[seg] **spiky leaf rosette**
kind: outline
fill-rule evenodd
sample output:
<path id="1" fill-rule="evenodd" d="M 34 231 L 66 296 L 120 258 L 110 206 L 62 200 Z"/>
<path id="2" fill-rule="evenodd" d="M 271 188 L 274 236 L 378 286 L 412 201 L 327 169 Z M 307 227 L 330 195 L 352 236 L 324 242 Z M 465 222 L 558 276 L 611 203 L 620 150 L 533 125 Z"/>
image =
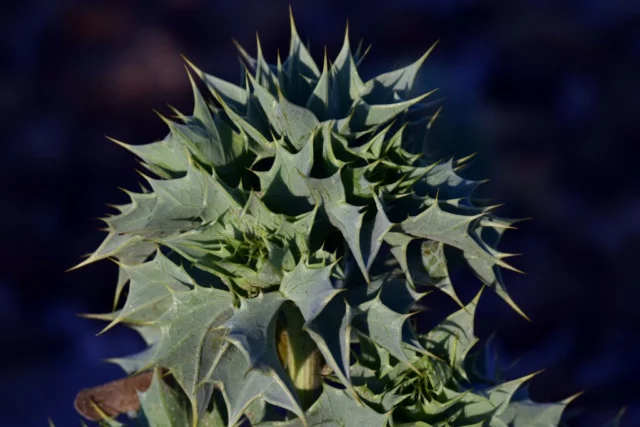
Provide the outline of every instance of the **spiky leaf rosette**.
<path id="1" fill-rule="evenodd" d="M 150 347 L 137 355 L 115 359 L 128 373 L 155 368 L 167 371 L 179 387 L 172 390 L 159 381 L 140 397 L 150 425 L 159 427 L 167 417 L 200 426 L 279 422 L 289 425 L 386 425 L 395 419 L 434 425 L 469 425 L 488 419 L 492 426 L 525 425 L 537 410 L 530 401 L 511 399 L 520 380 L 481 391 L 465 391 L 466 374 L 461 365 L 475 338 L 470 327 L 476 300 L 425 337 L 416 336 L 409 321 L 411 309 L 429 287 L 440 289 L 460 303 L 446 265 L 452 256 L 467 265 L 485 284 L 522 314 L 507 294 L 499 270 L 511 267 L 496 247 L 501 234 L 514 222 L 499 218 L 473 200 L 473 191 L 479 184 L 456 174 L 466 159 L 429 163 L 424 143 L 436 114 L 430 115 L 429 93 L 415 96 L 411 93 L 418 70 L 429 52 L 409 66 L 363 81 L 357 70 L 364 55 L 360 47 L 353 53 L 347 35 L 335 61 L 318 66 L 299 37 L 292 19 L 289 57 L 273 66 L 265 61 L 259 42 L 255 59 L 239 48 L 245 66 L 239 86 L 216 78 L 188 63 L 211 94 L 208 101 L 192 78 L 195 105 L 192 115 L 177 113 L 178 121 L 163 118 L 171 130 L 164 140 L 144 145 L 120 144 L 137 155 L 155 178 L 143 175 L 148 185 L 104 220 L 109 230 L 105 241 L 81 266 L 107 257 L 116 261 L 120 270 L 116 291 L 116 305 L 128 285 L 126 299 L 119 310 L 95 317 L 131 326 L 140 332 Z M 544 415 L 545 426 L 558 422 L 554 415 Z M 323 384 L 320 371 L 331 371 L 330 380 Z M 351 354 L 358 347 L 356 364 Z"/>
<path id="2" fill-rule="evenodd" d="M 427 334 L 418 336 L 418 341 L 433 355 L 428 355 L 412 350 L 405 350 L 405 357 L 409 363 L 403 363 L 388 351 L 371 340 L 367 340 L 357 362 L 352 367 L 352 380 L 360 396 L 372 407 L 382 411 L 393 410 L 395 425 L 430 426 L 436 427 L 455 426 L 558 426 L 566 406 L 575 396 L 558 403 L 535 403 L 529 399 L 525 388 L 521 386 L 536 374 L 509 381 L 502 381 L 500 371 L 485 368 L 482 362 L 487 352 L 483 351 L 472 358 L 467 355 L 477 341 L 473 328 L 475 312 L 480 294 L 467 305 L 451 315 Z"/>

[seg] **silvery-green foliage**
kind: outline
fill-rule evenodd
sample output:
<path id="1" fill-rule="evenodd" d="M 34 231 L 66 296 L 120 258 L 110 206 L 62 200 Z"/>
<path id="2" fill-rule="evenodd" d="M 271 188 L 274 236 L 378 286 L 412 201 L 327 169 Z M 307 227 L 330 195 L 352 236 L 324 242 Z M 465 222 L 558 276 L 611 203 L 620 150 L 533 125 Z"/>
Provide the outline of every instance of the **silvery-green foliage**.
<path id="1" fill-rule="evenodd" d="M 209 94 L 202 94 L 193 78 L 194 110 L 190 115 L 179 114 L 176 121 L 163 118 L 170 129 L 165 139 L 145 145 L 120 144 L 135 154 L 151 175 L 143 192 L 129 194 L 131 201 L 105 220 L 109 235 L 81 266 L 107 257 L 116 261 L 120 270 L 116 291 L 116 304 L 128 285 L 126 299 L 118 311 L 97 317 L 136 328 L 146 340 L 149 349 L 133 356 L 113 359 L 129 373 L 150 369 L 168 370 L 179 387 L 171 389 L 157 374 L 149 390 L 140 394 L 142 410 L 149 426 L 231 426 L 246 422 L 254 425 L 357 426 L 417 425 L 422 426 L 556 426 L 568 401 L 534 404 L 519 388 L 529 377 L 500 382 L 468 370 L 468 355 L 477 340 L 472 327 L 480 294 L 426 335 L 416 334 L 409 319 L 415 306 L 431 288 L 439 289 L 461 305 L 447 267 L 453 261 L 467 266 L 482 283 L 522 314 L 505 289 L 500 269 L 512 269 L 496 246 L 501 236 L 515 221 L 500 218 L 473 200 L 473 190 L 481 183 L 463 178 L 456 172 L 467 159 L 430 162 L 424 150 L 436 112 L 432 107 L 431 94 L 412 94 L 414 80 L 429 52 L 409 66 L 363 81 L 357 71 L 364 54 L 360 46 L 353 51 L 347 35 L 336 59 L 318 66 L 301 40 L 292 21 L 289 56 L 275 65 L 266 63 L 259 44 L 256 58 L 239 49 L 246 68 L 238 86 L 210 75 L 189 64 Z M 315 401 L 305 404 L 284 365 L 278 347 L 279 323 L 285 308 L 300 311 L 302 327 L 321 355 L 328 375 L 322 380 Z"/>

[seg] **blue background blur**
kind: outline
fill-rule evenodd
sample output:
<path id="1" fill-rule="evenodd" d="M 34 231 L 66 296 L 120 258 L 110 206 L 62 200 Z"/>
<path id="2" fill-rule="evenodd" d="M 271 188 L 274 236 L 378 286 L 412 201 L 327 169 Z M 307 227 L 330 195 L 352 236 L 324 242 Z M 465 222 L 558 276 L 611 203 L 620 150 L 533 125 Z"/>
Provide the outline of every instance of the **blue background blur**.
<path id="1" fill-rule="evenodd" d="M 524 254 L 513 262 L 528 275 L 504 274 L 513 297 L 534 321 L 528 325 L 493 295 L 485 294 L 479 311 L 478 332 L 483 339 L 495 330 L 504 360 L 522 358 L 512 375 L 548 368 L 532 382 L 531 391 L 536 400 L 552 401 L 585 389 L 586 394 L 571 406 L 587 408 L 575 426 L 595 426 L 626 404 L 629 409 L 624 426 L 640 426 L 639 309 L 640 188 L 634 147 L 640 142 L 640 2 L 636 0 L 402 0 L 384 1 L 292 0 L 300 34 L 311 39 L 312 54 L 320 60 L 324 43 L 333 58 L 338 52 L 348 17 L 353 43 L 362 38 L 374 45 L 361 70 L 365 78 L 417 59 L 436 39 L 442 40 L 420 75 L 419 90 L 438 87 L 447 100 L 436 132 L 451 154 L 479 153 L 468 176 L 493 179 L 483 190 L 507 205 L 498 212 L 505 216 L 534 217 L 504 238 L 504 250 Z M 123 327 L 96 338 L 102 323 L 76 317 L 76 313 L 109 311 L 117 268 L 107 261 L 70 273 L 63 272 L 102 241 L 97 218 L 108 211 L 104 203 L 123 203 L 127 197 L 115 187 L 136 188 L 135 157 L 104 138 L 106 134 L 130 143 L 144 143 L 164 137 L 166 128 L 151 109 L 168 113 L 167 103 L 189 112 L 191 95 L 180 52 L 208 72 L 235 82 L 240 77 L 232 36 L 254 53 L 254 31 L 259 31 L 267 59 L 274 61 L 277 48 L 287 52 L 289 32 L 286 0 L 191 0 L 121 1 L 27 0 L 4 5 L 0 20 L 0 126 L 0 334 L 1 350 L 0 426 L 44 426 L 49 415 L 62 427 L 79 425 L 71 403 L 77 390 L 121 377 L 120 369 L 100 359 L 130 353 L 143 347 L 136 335 Z"/>

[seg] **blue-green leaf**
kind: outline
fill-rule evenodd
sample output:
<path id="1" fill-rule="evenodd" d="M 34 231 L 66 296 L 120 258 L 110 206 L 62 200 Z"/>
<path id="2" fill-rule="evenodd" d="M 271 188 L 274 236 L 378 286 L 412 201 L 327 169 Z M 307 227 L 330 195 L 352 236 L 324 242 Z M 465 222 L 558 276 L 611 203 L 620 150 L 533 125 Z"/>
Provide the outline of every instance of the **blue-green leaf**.
<path id="1" fill-rule="evenodd" d="M 331 97 L 335 99 L 336 103 L 331 105 L 332 109 L 330 113 L 332 118 L 340 118 L 346 116 L 356 100 L 360 100 L 365 87 L 359 75 L 351 52 L 347 27 L 342 48 L 335 60 L 331 69 Z"/>
<path id="2" fill-rule="evenodd" d="M 409 359 L 405 350 L 405 346 L 403 342 L 403 330 L 405 323 L 412 314 L 404 314 L 396 312 L 392 310 L 383 304 L 379 297 L 358 307 L 362 314 L 357 315 L 354 321 L 354 325 L 359 332 L 366 336 L 377 344 L 389 351 L 389 353 L 401 361 L 409 364 Z"/>
<path id="3" fill-rule="evenodd" d="M 274 405 L 291 411 L 300 417 L 304 417 L 300 404 L 291 384 L 281 367 L 277 370 L 271 369 L 265 371 L 253 369 L 244 352 L 234 345 L 227 345 L 216 365 L 209 380 L 218 385 L 222 390 L 227 407 L 228 419 L 228 426 L 232 427 L 236 425 L 251 403 L 260 398 Z"/>
<path id="4" fill-rule="evenodd" d="M 291 33 L 289 54 L 283 66 L 289 78 L 289 84 L 286 89 L 288 98 L 298 104 L 304 104 L 308 98 L 311 87 L 310 81 L 317 81 L 320 75 L 318 68 L 306 47 L 301 41 L 297 31 L 291 10 L 290 11 L 290 23 Z"/>
<path id="5" fill-rule="evenodd" d="M 444 243 L 433 240 L 422 240 L 416 254 L 411 253 L 409 259 L 409 270 L 417 284 L 421 284 L 435 287 L 448 295 L 457 303 L 461 306 L 463 305 L 460 301 L 456 293 L 449 276 L 447 261 L 444 251 Z"/>
<path id="6" fill-rule="evenodd" d="M 121 322 L 136 324 L 143 324 L 157 319 L 172 305 L 172 293 L 182 291 L 188 291 L 195 284 L 182 268 L 177 266 L 157 250 L 155 257 L 150 261 L 139 265 L 123 266 L 130 279 L 129 290 L 124 306 L 117 314 L 115 318 L 104 330 L 108 329 Z"/>
<path id="7" fill-rule="evenodd" d="M 346 196 L 340 175 L 340 170 L 330 177 L 325 179 L 307 178 L 306 181 L 318 201 L 321 201 L 329 220 L 343 235 L 365 279 L 369 281 L 368 271 L 363 255 L 361 247 L 361 232 L 364 215 L 361 211 L 361 207 L 348 204 L 346 201 Z"/>
<path id="8" fill-rule="evenodd" d="M 296 150 L 300 150 L 304 145 L 312 134 L 319 122 L 313 112 L 303 107 L 298 106 L 287 100 L 281 92 L 279 92 L 278 104 L 275 108 L 276 116 L 276 122 L 279 128 L 283 130 L 291 144 Z"/>
<path id="9" fill-rule="evenodd" d="M 471 302 L 461 309 L 449 316 L 441 323 L 424 336 L 425 348 L 437 356 L 448 362 L 451 366 L 460 368 L 468 353 L 472 347 L 478 340 L 474 334 L 474 320 L 475 310 L 481 294 L 481 291 Z"/>
<path id="10" fill-rule="evenodd" d="M 419 189 L 425 189 L 433 193 L 437 191 L 440 197 L 448 199 L 469 199 L 474 191 L 484 181 L 474 181 L 463 178 L 455 172 L 452 158 L 446 162 L 442 162 L 435 165 L 415 187 Z"/>
<path id="11" fill-rule="evenodd" d="M 552 403 L 537 403 L 527 399 L 521 401 L 511 402 L 503 413 L 498 418 L 512 427 L 553 427 L 559 425 L 563 413 L 566 407 L 576 396 L 573 396 L 560 402 Z"/>
<path id="12" fill-rule="evenodd" d="M 398 93 L 404 99 L 412 89 L 418 72 L 429 55 L 438 43 L 436 41 L 430 49 L 417 60 L 408 66 L 386 73 L 377 76 L 366 82 L 366 96 L 378 99 L 385 99 L 383 100 L 389 99 L 394 92 Z"/>
<path id="13" fill-rule="evenodd" d="M 197 75 L 202 79 L 213 94 L 218 97 L 237 114 L 242 115 L 246 112 L 248 99 L 247 92 L 242 88 L 236 85 L 223 80 L 219 78 L 205 73 L 198 68 L 193 64 L 187 60 L 188 65 L 192 68 Z"/>
<path id="14" fill-rule="evenodd" d="M 372 265 L 382 245 L 384 237 L 393 225 L 389 220 L 386 215 L 383 207 L 377 196 L 374 193 L 373 197 L 377 210 L 376 214 L 374 219 L 363 224 L 360 235 L 360 247 L 362 251 L 362 255 L 366 268 L 367 273 Z"/>
<path id="15" fill-rule="evenodd" d="M 339 298 L 333 298 L 329 303 L 307 328 L 307 331 L 318 347 L 327 363 L 332 369 L 334 373 L 345 387 L 351 388 L 350 367 L 349 359 L 350 351 L 351 325 L 353 314 L 351 308 L 347 302 Z"/>
<path id="16" fill-rule="evenodd" d="M 526 376 L 494 386 L 487 390 L 483 390 L 483 394 L 488 397 L 489 401 L 496 407 L 495 412 L 496 415 L 500 415 L 507 409 L 516 391 L 527 381 L 534 377 L 538 373 L 533 373 Z"/>
<path id="17" fill-rule="evenodd" d="M 190 411 L 185 410 L 184 403 L 178 394 L 173 390 L 162 380 L 160 371 L 156 369 L 150 387 L 144 392 L 138 392 L 141 407 L 144 413 L 146 419 L 150 426 L 155 427 L 186 427 L 192 424 L 189 418 Z"/>
<path id="18" fill-rule="evenodd" d="M 272 93 L 276 93 L 276 89 L 278 84 L 278 78 L 273 72 L 271 68 L 264 58 L 261 45 L 258 34 L 256 34 L 257 56 L 256 60 L 255 73 L 255 77 L 258 83 L 264 87 Z"/>
<path id="19" fill-rule="evenodd" d="M 330 99 L 329 98 L 330 94 L 329 75 L 326 52 L 325 50 L 322 73 L 320 76 L 318 81 L 306 103 L 306 108 L 313 112 L 319 120 L 325 120 L 329 118 L 328 115 Z"/>
<path id="20" fill-rule="evenodd" d="M 528 317 L 509 295 L 506 289 L 499 266 L 494 263 L 467 252 L 463 252 L 464 258 L 474 274 L 486 285 L 494 291 L 513 309 L 524 318 L 529 320 Z M 489 231 L 493 236 L 492 241 L 487 241 L 491 248 L 496 248 L 505 230 L 511 226 L 515 221 L 510 221 L 500 220 L 494 217 L 488 217 L 481 220 L 475 229 L 476 235 L 481 236 L 486 235 L 485 231 Z"/>
<path id="21" fill-rule="evenodd" d="M 132 375 L 141 372 L 144 368 L 148 367 L 157 349 L 157 344 L 161 337 L 161 332 L 159 328 L 153 325 L 129 325 L 141 335 L 148 347 L 141 351 L 132 355 L 121 357 L 107 359 L 106 361 L 110 363 L 114 363 L 120 366 L 127 374 Z"/>
<path id="22" fill-rule="evenodd" d="M 354 113 L 349 125 L 351 130 L 363 130 L 367 127 L 381 125 L 390 121 L 400 114 L 404 113 L 412 106 L 418 103 L 434 92 L 429 92 L 410 100 L 389 104 L 375 104 L 371 105 L 363 101 L 358 101 L 355 105 Z"/>
<path id="23" fill-rule="evenodd" d="M 107 138 L 132 152 L 141 159 L 148 165 L 153 165 L 169 172 L 181 172 L 186 171 L 189 163 L 189 158 L 187 154 L 187 148 L 184 144 L 182 138 L 169 133 L 164 139 L 160 141 L 142 145 L 129 145 L 111 138 Z M 158 170 L 158 173 L 167 178 L 170 176 Z"/>
<path id="24" fill-rule="evenodd" d="M 274 162 L 270 170 L 265 172 L 259 171 L 255 172 L 260 180 L 260 185 L 263 192 L 262 200 L 273 208 L 278 208 L 285 212 L 296 210 L 300 213 L 301 207 L 305 212 L 310 205 L 311 193 L 305 181 L 301 176 L 309 176 L 313 161 L 313 138 L 310 138 L 298 153 L 293 154 L 280 144 L 276 145 L 276 150 Z"/>
<path id="25" fill-rule="evenodd" d="M 480 239 L 476 236 L 471 226 L 475 219 L 484 215 L 482 214 L 471 216 L 461 215 L 443 211 L 437 202 L 434 203 L 417 216 L 408 218 L 400 224 L 400 228 L 406 233 L 418 237 L 435 240 L 450 245 L 477 257 L 509 269 L 515 270 L 514 268 L 495 256 Z"/>
<path id="26" fill-rule="evenodd" d="M 337 389 L 324 383 L 322 393 L 319 399 L 305 412 L 306 424 L 300 419 L 275 424 L 258 424 L 261 426 L 266 426 L 270 425 L 286 427 L 312 426 L 317 427 L 332 427 L 336 426 L 347 427 L 386 427 L 390 414 L 380 414 L 369 407 L 357 401 L 345 391 Z"/>
<path id="27" fill-rule="evenodd" d="M 296 266 L 294 270 L 286 273 L 280 285 L 280 292 L 288 299 L 294 302 L 301 312 L 305 320 L 305 327 L 315 319 L 329 302 L 340 290 L 334 288 L 331 281 L 331 273 L 335 265 L 333 264 L 321 267 L 313 266 L 308 266 L 305 259 L 302 259 Z"/>
<path id="28" fill-rule="evenodd" d="M 231 316 L 232 310 L 231 296 L 228 292 L 197 286 L 192 290 L 172 293 L 172 303 L 168 310 L 159 318 L 151 322 L 161 329 L 161 337 L 150 366 L 164 367 L 171 372 L 186 394 L 192 405 L 194 417 L 208 404 L 212 390 L 209 384 L 201 384 L 206 378 L 215 361 L 224 342 L 225 331 L 222 327 L 225 321 Z"/>
<path id="29" fill-rule="evenodd" d="M 267 372 L 279 366 L 279 362 L 275 345 L 275 331 L 277 315 L 285 299 L 280 293 L 267 293 L 251 299 L 242 299 L 240 307 L 224 325 L 228 330 L 227 339 L 237 345 L 247 356 L 251 369 L 258 369 Z"/>

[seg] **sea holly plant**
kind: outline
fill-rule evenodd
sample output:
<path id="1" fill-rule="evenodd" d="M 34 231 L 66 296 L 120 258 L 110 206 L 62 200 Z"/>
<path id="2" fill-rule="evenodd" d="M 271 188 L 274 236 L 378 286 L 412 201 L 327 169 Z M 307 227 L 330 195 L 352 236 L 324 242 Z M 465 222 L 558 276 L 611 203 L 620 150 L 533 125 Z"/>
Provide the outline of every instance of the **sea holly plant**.
<path id="1" fill-rule="evenodd" d="M 92 317 L 132 327 L 140 333 L 148 347 L 139 354 L 112 359 L 135 379 L 127 389 L 133 405 L 109 405 L 87 394 L 77 406 L 86 417 L 107 425 L 121 425 L 113 417 L 127 411 L 132 425 L 167 426 L 435 426 L 558 426 L 569 399 L 556 403 L 534 404 L 521 386 L 532 376 L 507 380 L 483 368 L 482 354 L 471 356 L 477 340 L 473 329 L 475 309 L 482 292 L 494 292 L 524 317 L 504 286 L 500 270 L 513 269 L 497 246 L 501 236 L 515 221 L 495 216 L 492 209 L 473 198 L 478 183 L 458 175 L 469 159 L 431 160 L 429 133 L 439 111 L 433 93 L 413 94 L 414 79 L 432 49 L 406 67 L 363 81 L 358 70 L 367 51 L 352 48 L 347 34 L 337 58 L 317 64 L 298 34 L 292 18 L 289 56 L 273 65 L 265 61 L 259 42 L 255 58 L 240 47 L 243 79 L 236 85 L 205 73 L 189 62 L 194 98 L 194 112 L 165 119 L 169 132 L 163 140 L 144 145 L 118 143 L 138 156 L 145 171 L 142 192 L 127 192 L 131 200 L 104 219 L 108 233 L 102 244 L 79 267 L 106 258 L 116 261 L 119 271 L 113 312 Z M 411 318 L 422 299 L 431 291 L 444 292 L 461 307 L 430 332 L 419 335 Z M 448 270 L 456 265 L 470 269 L 483 289 L 470 303 L 460 301 Z"/>

